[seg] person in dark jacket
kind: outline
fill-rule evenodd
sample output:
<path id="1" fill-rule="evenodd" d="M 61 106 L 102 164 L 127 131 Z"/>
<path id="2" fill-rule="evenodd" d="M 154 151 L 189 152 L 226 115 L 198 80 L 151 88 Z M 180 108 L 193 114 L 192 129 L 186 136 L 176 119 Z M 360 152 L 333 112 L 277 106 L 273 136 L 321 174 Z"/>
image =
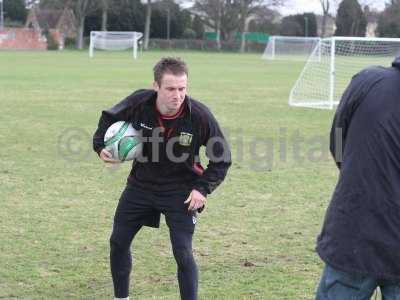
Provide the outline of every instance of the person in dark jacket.
<path id="1" fill-rule="evenodd" d="M 343 95 L 335 115 L 331 131 L 330 149 L 340 171 L 339 178 L 326 214 L 322 230 L 317 240 L 317 251 L 322 260 L 326 263 L 317 292 L 316 300 L 352 300 L 370 299 L 378 286 L 385 300 L 400 299 L 400 56 L 392 63 L 392 67 L 369 67 L 355 75 Z"/>
<path id="2" fill-rule="evenodd" d="M 154 77 L 153 90 L 138 90 L 111 108 L 103 111 L 93 138 L 93 148 L 106 164 L 118 163 L 104 147 L 104 136 L 108 127 L 116 121 L 130 121 L 134 128 L 141 131 L 144 139 L 143 156 L 134 163 L 127 180 L 127 185 L 121 196 L 115 213 L 112 233 L 110 239 L 110 264 L 116 299 L 129 299 L 129 278 L 132 266 L 130 247 L 133 239 L 142 226 L 159 227 L 160 213 L 164 214 L 170 233 L 172 248 L 178 269 L 177 275 L 182 300 L 197 300 L 198 274 L 197 268 L 192 252 L 192 238 L 196 222 L 197 212 L 203 210 L 208 195 L 223 181 L 231 164 L 231 154 L 227 143 L 217 121 L 206 106 L 186 95 L 188 69 L 182 60 L 175 58 L 163 58 L 154 67 Z M 205 169 L 200 165 L 199 152 L 200 146 L 205 146 L 209 162 Z"/>

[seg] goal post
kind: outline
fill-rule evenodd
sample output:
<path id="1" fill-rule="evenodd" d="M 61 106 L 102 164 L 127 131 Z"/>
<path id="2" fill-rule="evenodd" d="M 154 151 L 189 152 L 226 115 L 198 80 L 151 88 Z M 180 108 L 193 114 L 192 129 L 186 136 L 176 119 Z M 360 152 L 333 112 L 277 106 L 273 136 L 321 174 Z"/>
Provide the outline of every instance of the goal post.
<path id="1" fill-rule="evenodd" d="M 267 45 L 262 56 L 263 59 L 270 60 L 307 60 L 310 55 L 317 47 L 318 50 L 321 38 L 317 37 L 310 37 L 288 36 L 271 36 L 268 41 Z M 314 58 L 318 59 L 318 56 Z"/>
<path id="2" fill-rule="evenodd" d="M 338 104 L 343 93 L 353 76 L 363 69 L 369 66 L 378 65 L 389 66 L 393 59 L 400 54 L 400 38 L 378 38 L 356 37 L 332 37 L 321 40 L 319 49 L 314 49 L 307 61 L 299 77 L 292 88 L 289 97 L 289 105 L 303 107 L 332 109 Z"/>
<path id="3" fill-rule="evenodd" d="M 96 49 L 116 51 L 121 50 L 126 50 L 132 48 L 133 52 L 133 58 L 137 60 L 137 53 L 139 40 L 142 38 L 143 34 L 139 32 L 117 31 L 91 31 L 90 36 L 89 57 L 94 57 L 94 50 Z"/>

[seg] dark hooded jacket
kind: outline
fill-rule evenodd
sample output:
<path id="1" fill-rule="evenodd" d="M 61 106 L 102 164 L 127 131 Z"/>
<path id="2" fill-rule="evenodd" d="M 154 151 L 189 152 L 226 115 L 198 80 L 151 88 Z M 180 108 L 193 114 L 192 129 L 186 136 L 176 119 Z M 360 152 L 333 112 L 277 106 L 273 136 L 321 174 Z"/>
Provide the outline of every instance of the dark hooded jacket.
<path id="1" fill-rule="evenodd" d="M 326 214 L 323 227 L 317 242 L 317 251 L 324 262 L 342 271 L 363 274 L 385 279 L 400 279 L 400 57 L 393 62 L 392 67 L 370 67 L 355 75 L 343 95 L 335 115 L 331 132 L 330 149 L 340 171 L 339 178 Z"/>

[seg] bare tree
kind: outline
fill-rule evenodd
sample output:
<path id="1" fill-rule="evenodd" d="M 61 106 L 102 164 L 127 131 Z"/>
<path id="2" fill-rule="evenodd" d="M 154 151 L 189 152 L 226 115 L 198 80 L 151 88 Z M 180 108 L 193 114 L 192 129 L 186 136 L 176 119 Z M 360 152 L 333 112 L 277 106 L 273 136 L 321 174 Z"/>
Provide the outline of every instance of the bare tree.
<path id="1" fill-rule="evenodd" d="M 289 0 L 196 0 L 192 8 L 192 12 L 200 18 L 202 22 L 213 29 L 216 34 L 216 43 L 219 50 L 221 47 L 221 39 L 229 39 L 233 38 L 233 32 L 241 32 L 241 43 L 240 50 L 242 53 L 245 49 L 245 34 L 248 29 L 248 26 L 251 19 L 254 18 L 258 11 L 264 7 L 277 6 Z"/>
<path id="2" fill-rule="evenodd" d="M 26 8 L 30 9 L 35 6 L 39 5 L 39 0 L 25 0 L 25 4 Z"/>
<path id="3" fill-rule="evenodd" d="M 68 7 L 72 9 L 74 13 L 76 21 L 77 31 L 76 47 L 79 49 L 83 49 L 83 40 L 84 28 L 86 16 L 93 12 L 97 8 L 99 3 L 95 0 L 70 0 L 66 1 L 62 0 L 41 0 L 39 4 L 43 7 L 59 9 L 66 7 Z"/>
<path id="4" fill-rule="evenodd" d="M 143 49 L 146 50 L 148 49 L 149 40 L 150 36 L 151 16 L 152 12 L 152 5 L 151 0 L 147 0 L 146 11 L 145 29 L 144 32 L 144 40 Z"/>
<path id="5" fill-rule="evenodd" d="M 223 16 L 223 12 L 224 0 L 197 0 L 194 5 L 193 8 L 194 13 L 199 16 L 203 23 L 214 29 L 216 34 L 216 38 L 217 48 L 221 50 L 221 25 Z"/>
<path id="6" fill-rule="evenodd" d="M 63 9 L 67 4 L 68 6 L 69 0 L 66 5 L 66 3 L 63 3 L 65 2 L 61 0 L 41 0 L 40 2 L 39 0 L 40 8 L 51 9 Z"/>
<path id="7" fill-rule="evenodd" d="M 246 43 L 245 35 L 248 30 L 248 26 L 251 19 L 256 15 L 258 11 L 271 7 L 276 6 L 282 6 L 287 1 L 283 0 L 239 0 L 240 7 L 239 20 L 239 29 L 241 33 L 241 39 L 240 52 L 244 52 Z"/>
<path id="8" fill-rule="evenodd" d="M 245 50 L 246 41 L 245 39 L 245 35 L 248 30 L 248 20 L 249 22 L 251 16 L 254 12 L 258 10 L 261 5 L 260 1 L 258 0 L 240 0 L 239 3 L 240 7 L 239 22 L 239 27 L 241 34 L 241 38 L 240 51 L 242 54 Z"/>
<path id="9" fill-rule="evenodd" d="M 79 50 L 83 48 L 83 38 L 85 22 L 86 16 L 88 15 L 96 9 L 96 4 L 98 4 L 98 2 L 94 0 L 70 0 L 69 4 L 73 10 L 75 14 L 77 25 L 78 33 L 76 41 L 76 46 Z"/>
<path id="10" fill-rule="evenodd" d="M 108 13 L 109 3 L 110 5 L 109 0 L 101 0 L 102 17 L 101 30 L 103 31 L 107 31 L 107 27 Z"/>
<path id="11" fill-rule="evenodd" d="M 320 2 L 322 9 L 322 16 L 321 33 L 321 37 L 325 37 L 326 31 L 327 20 L 329 16 L 329 10 L 331 9 L 331 5 L 333 5 L 333 1 L 335 0 L 320 0 Z"/>
<path id="12" fill-rule="evenodd" d="M 337 6 L 340 1 L 338 0 L 319 0 L 321 5 L 322 11 L 322 16 L 321 33 L 321 37 L 325 37 L 326 33 L 326 31 L 327 21 L 330 14 L 330 10 L 334 9 L 335 11 L 337 8 Z M 374 0 L 358 0 L 359 3 L 365 6 L 369 6 L 375 2 Z"/>

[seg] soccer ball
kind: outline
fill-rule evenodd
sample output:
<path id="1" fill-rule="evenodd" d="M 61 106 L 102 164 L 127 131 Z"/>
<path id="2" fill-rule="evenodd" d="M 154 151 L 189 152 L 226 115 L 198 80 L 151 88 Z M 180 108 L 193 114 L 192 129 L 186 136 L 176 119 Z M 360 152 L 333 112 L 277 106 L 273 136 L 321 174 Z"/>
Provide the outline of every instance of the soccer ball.
<path id="1" fill-rule="evenodd" d="M 143 148 L 143 144 L 141 138 L 141 133 L 134 129 L 131 123 L 123 121 L 118 121 L 110 126 L 107 130 L 104 137 L 105 149 L 107 150 L 112 154 L 112 158 L 117 160 L 124 161 L 134 160 L 140 156 L 142 152 Z"/>

